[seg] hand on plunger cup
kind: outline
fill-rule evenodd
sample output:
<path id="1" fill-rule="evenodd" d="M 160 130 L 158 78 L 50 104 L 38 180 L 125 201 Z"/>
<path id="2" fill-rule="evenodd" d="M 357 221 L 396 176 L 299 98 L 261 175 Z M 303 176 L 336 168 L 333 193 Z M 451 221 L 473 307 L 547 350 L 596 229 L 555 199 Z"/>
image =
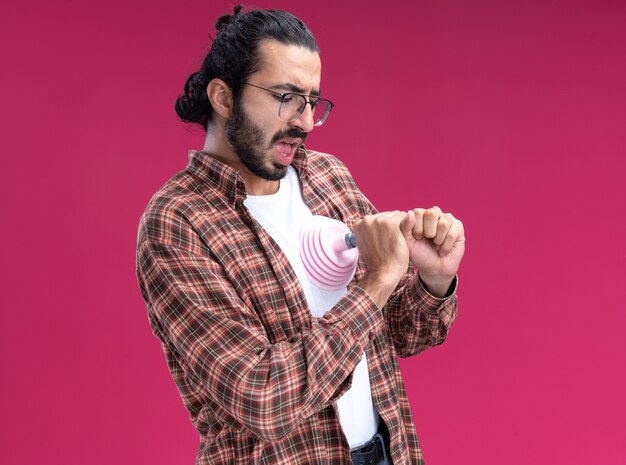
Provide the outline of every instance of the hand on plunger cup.
<path id="1" fill-rule="evenodd" d="M 360 254 L 366 265 L 366 272 L 358 284 L 376 303 L 378 307 L 382 308 L 404 274 L 408 268 L 409 258 L 409 248 L 400 227 L 401 222 L 407 217 L 407 212 L 392 211 L 365 216 L 353 225 L 353 229 Z"/>

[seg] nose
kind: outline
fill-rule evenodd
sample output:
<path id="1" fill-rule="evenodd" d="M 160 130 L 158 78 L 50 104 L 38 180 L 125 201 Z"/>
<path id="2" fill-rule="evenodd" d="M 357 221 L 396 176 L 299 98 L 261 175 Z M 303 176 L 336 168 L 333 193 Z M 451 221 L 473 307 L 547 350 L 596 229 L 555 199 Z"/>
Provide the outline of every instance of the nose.
<path id="1" fill-rule="evenodd" d="M 303 112 L 293 121 L 289 125 L 297 127 L 304 132 L 310 132 L 314 127 L 313 111 L 310 104 L 308 102 L 305 104 Z"/>

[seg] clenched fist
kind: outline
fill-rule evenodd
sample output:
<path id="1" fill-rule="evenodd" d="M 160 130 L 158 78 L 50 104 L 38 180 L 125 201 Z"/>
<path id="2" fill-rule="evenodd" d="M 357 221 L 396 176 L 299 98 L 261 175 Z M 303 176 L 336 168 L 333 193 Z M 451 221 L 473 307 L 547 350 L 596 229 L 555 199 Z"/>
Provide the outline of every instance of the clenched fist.
<path id="1" fill-rule="evenodd" d="M 406 216 L 400 224 L 400 228 L 408 246 L 410 259 L 417 268 L 420 276 L 430 292 L 437 296 L 442 296 L 446 293 L 456 274 L 465 250 L 465 238 L 463 224 L 451 214 L 442 212 L 440 208 L 436 206 L 428 209 L 418 208 L 408 211 Z"/>

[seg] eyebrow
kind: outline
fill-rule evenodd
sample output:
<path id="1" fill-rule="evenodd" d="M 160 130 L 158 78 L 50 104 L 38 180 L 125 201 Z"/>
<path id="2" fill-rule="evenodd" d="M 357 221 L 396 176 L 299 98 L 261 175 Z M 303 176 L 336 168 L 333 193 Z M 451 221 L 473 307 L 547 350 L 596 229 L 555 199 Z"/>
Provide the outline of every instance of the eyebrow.
<path id="1" fill-rule="evenodd" d="M 278 84 L 270 87 L 273 89 L 280 90 L 297 93 L 304 95 L 307 95 L 303 89 L 294 84 L 288 83 Z M 311 91 L 308 95 L 316 97 L 320 97 L 320 89 Z"/>

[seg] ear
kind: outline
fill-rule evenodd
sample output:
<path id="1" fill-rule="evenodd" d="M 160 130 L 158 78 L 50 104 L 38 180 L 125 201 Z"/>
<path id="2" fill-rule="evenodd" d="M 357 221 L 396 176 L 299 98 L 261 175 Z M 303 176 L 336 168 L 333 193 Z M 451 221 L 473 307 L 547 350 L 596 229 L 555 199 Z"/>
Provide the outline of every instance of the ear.
<path id="1" fill-rule="evenodd" d="M 233 96 L 231 88 L 222 80 L 217 77 L 209 82 L 207 89 L 207 95 L 214 111 L 221 116 L 226 119 L 230 118 L 233 110 Z"/>

